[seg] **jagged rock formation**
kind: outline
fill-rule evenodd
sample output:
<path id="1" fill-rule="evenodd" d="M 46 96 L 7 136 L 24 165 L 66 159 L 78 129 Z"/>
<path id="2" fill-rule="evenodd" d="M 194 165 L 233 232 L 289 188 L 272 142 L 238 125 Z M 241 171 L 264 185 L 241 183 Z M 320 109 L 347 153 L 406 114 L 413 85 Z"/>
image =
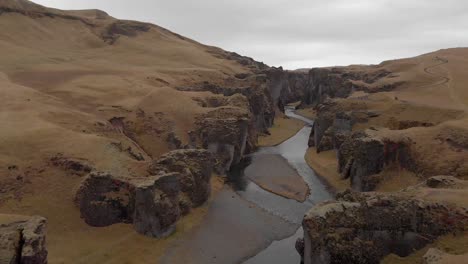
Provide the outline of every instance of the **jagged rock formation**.
<path id="1" fill-rule="evenodd" d="M 178 87 L 178 90 L 185 91 L 209 91 L 213 93 L 227 97 L 237 96 L 233 98 L 225 98 L 223 101 L 227 100 L 227 103 L 231 106 L 243 105 L 239 100 L 238 96 L 243 94 L 247 99 L 249 104 L 247 109 L 252 115 L 252 128 L 256 129 L 259 133 L 265 132 L 272 126 L 275 115 L 275 105 L 270 93 L 266 85 L 267 79 L 262 77 L 262 75 L 255 75 L 246 80 L 236 81 L 231 79 L 227 81 L 228 83 L 224 85 L 218 85 L 207 82 L 191 87 Z"/>
<path id="2" fill-rule="evenodd" d="M 217 171 L 222 174 L 241 161 L 245 153 L 249 153 L 256 148 L 258 133 L 268 133 L 268 128 L 272 126 L 274 121 L 276 108 L 265 84 L 266 80 L 259 75 L 253 75 L 246 79 L 236 80 L 228 80 L 226 86 L 213 84 L 207 82 L 191 87 L 179 87 L 178 89 L 184 91 L 210 91 L 216 95 L 206 98 L 193 98 L 204 107 L 215 108 L 197 118 L 195 130 L 190 132 L 190 137 L 191 141 L 188 145 L 204 148 L 215 154 L 218 161 Z"/>
<path id="3" fill-rule="evenodd" d="M 149 171 L 151 175 L 156 175 L 162 173 L 166 173 L 175 172 L 180 174 L 179 184 L 182 194 L 186 196 L 189 199 L 184 199 L 189 208 L 200 206 L 209 198 L 211 189 L 210 186 L 210 180 L 213 167 L 213 157 L 208 151 L 200 150 L 176 150 L 164 155 L 150 166 Z"/>
<path id="4" fill-rule="evenodd" d="M 269 89 L 275 102 L 281 105 L 302 100 L 302 104 L 316 106 L 323 102 L 328 98 L 344 98 L 349 96 L 354 91 L 377 92 L 393 90 L 404 82 L 398 81 L 382 81 L 392 77 L 392 73 L 380 65 L 375 66 L 319 68 L 314 68 L 309 70 L 285 71 L 281 68 L 271 68 L 267 73 Z"/>
<path id="5" fill-rule="evenodd" d="M 165 155 L 149 167 L 150 176 L 137 178 L 127 178 L 114 176 L 107 173 L 93 172 L 84 180 L 76 194 L 75 201 L 80 210 L 82 218 L 91 226 L 106 226 L 117 223 L 133 223 L 135 230 L 145 235 L 155 237 L 164 237 L 173 232 L 177 221 L 181 216 L 188 213 L 191 208 L 199 206 L 208 199 L 210 192 L 210 181 L 213 164 L 211 154 L 204 150 L 175 150 Z"/>
<path id="6" fill-rule="evenodd" d="M 363 191 L 370 191 L 375 189 L 376 185 L 380 182 L 381 178 L 377 174 L 382 171 L 385 166 L 389 166 L 396 165 L 402 169 L 415 170 L 415 165 L 411 155 L 410 146 L 413 144 L 409 138 L 404 138 L 396 140 L 369 135 L 367 132 L 357 132 L 343 142 L 338 151 L 339 171 L 344 179 L 350 178 L 351 182 L 351 186 L 354 190 Z"/>
<path id="7" fill-rule="evenodd" d="M 27 217 L 8 215 L 0 215 L 0 263 L 42 264 L 46 264 L 47 263 L 46 234 L 47 222 L 45 218 L 37 216 L 31 217 Z"/>
<path id="8" fill-rule="evenodd" d="M 300 98 L 305 98 L 307 90 L 309 83 L 309 77 L 307 71 L 285 71 L 281 68 L 275 68 L 273 67 L 267 71 L 266 74 L 268 82 L 268 88 L 274 101 L 280 108 L 289 103 L 295 102 L 301 100 Z"/>
<path id="9" fill-rule="evenodd" d="M 239 163 L 245 153 L 247 148 L 252 149 L 256 143 L 256 138 L 253 138 L 250 132 L 253 130 L 250 126 L 251 116 L 248 112 L 233 108 L 220 108 L 207 113 L 201 117 L 197 123 L 196 137 L 201 140 L 202 147 L 215 154 L 217 161 L 217 169 L 219 173 L 223 173 L 231 168 L 231 166 Z"/>
<path id="10" fill-rule="evenodd" d="M 386 255 L 392 253 L 402 256 L 406 256 L 421 248 L 441 235 L 462 230 L 468 222 L 468 217 L 465 212 L 447 206 L 398 195 L 373 193 L 361 194 L 348 192 L 338 195 L 338 201 L 321 203 L 308 212 L 303 221 L 304 235 L 304 250 L 303 259 L 305 264 L 330 263 L 377 263 Z"/>
<path id="11" fill-rule="evenodd" d="M 339 148 L 346 138 L 350 136 L 354 125 L 360 123 L 366 123 L 371 118 L 378 116 L 379 114 L 373 111 L 367 110 L 365 105 L 357 103 L 349 105 L 342 105 L 339 101 L 331 100 L 326 100 L 317 106 L 317 117 L 314 122 L 314 126 L 311 132 L 310 138 L 311 137 L 309 146 L 316 147 L 317 152 L 320 152 Z"/>

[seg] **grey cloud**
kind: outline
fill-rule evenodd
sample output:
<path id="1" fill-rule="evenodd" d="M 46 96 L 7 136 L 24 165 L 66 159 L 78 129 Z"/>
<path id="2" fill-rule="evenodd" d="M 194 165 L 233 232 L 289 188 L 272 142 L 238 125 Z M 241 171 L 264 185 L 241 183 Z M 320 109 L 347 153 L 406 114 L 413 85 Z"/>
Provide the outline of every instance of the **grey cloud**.
<path id="1" fill-rule="evenodd" d="M 296 68 L 357 63 L 377 63 L 383 60 L 417 55 L 437 49 L 468 45 L 468 2 L 464 0 L 446 0 L 442 1 L 422 0 L 327 0 L 255 0 L 209 0 L 195 1 L 191 0 L 153 1 L 135 0 L 131 1 L 119 0 L 36 0 L 40 4 L 65 9 L 83 9 L 96 8 L 104 10 L 116 17 L 121 18 L 146 21 L 154 23 L 206 44 L 214 45 L 246 55 L 271 65 Z"/>

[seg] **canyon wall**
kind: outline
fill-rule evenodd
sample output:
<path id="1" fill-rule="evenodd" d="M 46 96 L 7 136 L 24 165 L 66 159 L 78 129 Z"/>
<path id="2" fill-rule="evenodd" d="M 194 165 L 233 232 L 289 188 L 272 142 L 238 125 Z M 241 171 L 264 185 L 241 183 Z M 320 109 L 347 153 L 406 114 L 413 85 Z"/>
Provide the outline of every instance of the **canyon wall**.
<path id="1" fill-rule="evenodd" d="M 88 225 L 99 227 L 107 226 L 118 223 L 132 223 L 136 231 L 142 234 L 153 237 L 164 237 L 170 234 L 175 230 L 175 226 L 180 217 L 189 213 L 192 208 L 202 205 L 209 197 L 211 189 L 210 182 L 213 166 L 213 158 L 210 152 L 203 150 L 189 150 L 177 150 L 169 152 L 153 163 L 148 169 L 148 174 L 137 177 L 128 178 L 124 176 L 118 176 L 100 172 L 91 172 L 85 179 L 76 193 L 75 202 L 81 211 L 81 216 Z"/>
<path id="2" fill-rule="evenodd" d="M 449 233 L 462 231 L 468 220 L 466 212 L 435 203 L 407 197 L 403 195 L 387 194 L 363 194 L 347 192 L 339 195 L 337 201 L 321 203 L 308 212 L 303 221 L 304 235 L 304 240 L 297 243 L 305 264 L 312 264 L 355 263 L 364 264 L 379 263 L 382 258 L 391 253 L 404 257 L 423 247 L 440 236 Z"/>
<path id="3" fill-rule="evenodd" d="M 13 215 L 0 215 L 0 263 L 42 264 L 46 264 L 47 262 L 46 236 L 47 222 L 45 218 L 37 216 L 29 217 Z"/>
<path id="4" fill-rule="evenodd" d="M 275 102 L 279 105 L 283 105 L 294 102 L 301 101 L 303 105 L 317 106 L 318 104 L 322 103 L 328 98 L 343 98 L 347 97 L 354 91 L 362 91 L 369 92 L 386 91 L 394 89 L 403 83 L 399 82 L 377 83 L 382 79 L 389 76 L 392 73 L 382 68 L 369 66 L 365 68 L 352 69 L 344 67 L 318 68 L 307 70 L 286 71 L 281 68 L 271 68 L 265 71 L 268 81 L 268 87 Z"/>

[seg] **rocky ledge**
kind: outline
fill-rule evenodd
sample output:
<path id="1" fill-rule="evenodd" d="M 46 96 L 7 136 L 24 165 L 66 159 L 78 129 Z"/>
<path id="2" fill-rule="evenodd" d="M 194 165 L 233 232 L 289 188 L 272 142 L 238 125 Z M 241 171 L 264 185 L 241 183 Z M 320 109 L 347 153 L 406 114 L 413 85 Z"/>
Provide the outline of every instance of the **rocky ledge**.
<path id="1" fill-rule="evenodd" d="M 396 194 L 366 193 L 359 193 L 345 192 L 337 196 L 338 200 L 317 205 L 307 213 L 303 221 L 304 239 L 297 242 L 296 247 L 301 254 L 305 264 L 348 263 L 364 264 L 379 263 L 382 258 L 391 253 L 401 256 L 406 256 L 428 244 L 440 236 L 449 233 L 455 233 L 463 230 L 468 223 L 468 217 L 466 210 Z"/>
<path id="2" fill-rule="evenodd" d="M 30 217 L 11 215 L 0 215 L 0 263 L 42 264 L 46 264 L 47 262 L 46 236 L 47 222 L 45 218 L 37 216 Z"/>
<path id="3" fill-rule="evenodd" d="M 285 71 L 281 68 L 270 68 L 266 73 L 268 81 L 268 87 L 275 102 L 281 105 L 293 102 L 301 101 L 303 104 L 315 106 L 323 102 L 328 98 L 343 98 L 347 97 L 354 91 L 364 91 L 370 93 L 392 90 L 403 84 L 393 80 L 394 75 L 380 64 L 374 66 L 344 67 L 320 68 L 315 68 L 308 70 Z"/>
<path id="4" fill-rule="evenodd" d="M 81 216 L 88 225 L 100 227 L 118 223 L 132 223 L 136 231 L 147 236 L 160 238 L 171 234 L 175 229 L 176 223 L 182 215 L 189 213 L 192 208 L 202 205 L 208 198 L 210 194 L 210 180 L 213 167 L 213 161 L 212 154 L 205 150 L 188 149 L 171 151 L 152 164 L 148 170 L 149 176 L 138 178 L 128 178 L 115 176 L 108 173 L 98 172 L 93 172 L 88 175 L 79 188 L 75 197 L 75 201 L 81 212 Z"/>
<path id="5" fill-rule="evenodd" d="M 406 169 L 412 172 L 415 168 L 415 163 L 411 155 L 411 149 L 412 142 L 410 138 L 394 138 L 372 135 L 371 130 L 357 132 L 346 138 L 339 148 L 338 155 L 339 171 L 343 179 L 350 179 L 352 189 L 359 191 L 370 191 L 374 190 L 378 183 L 382 181 L 382 176 L 377 174 L 383 170 L 385 166 L 397 166 L 402 169 Z"/>

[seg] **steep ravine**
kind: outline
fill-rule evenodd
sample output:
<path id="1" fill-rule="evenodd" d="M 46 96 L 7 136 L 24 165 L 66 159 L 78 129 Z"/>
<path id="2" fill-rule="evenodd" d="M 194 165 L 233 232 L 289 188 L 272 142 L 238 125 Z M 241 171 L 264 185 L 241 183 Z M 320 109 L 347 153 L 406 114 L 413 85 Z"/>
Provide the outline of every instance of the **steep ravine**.
<path id="1" fill-rule="evenodd" d="M 311 128 L 310 124 L 312 121 L 296 115 L 292 109 L 286 109 L 286 114 L 292 118 L 297 118 L 309 123 L 293 137 L 278 146 L 261 148 L 246 159 L 246 167 L 240 169 L 229 176 L 231 181 L 230 187 L 226 186 L 221 193 L 216 196 L 210 207 L 207 215 L 201 226 L 187 237 L 181 239 L 175 243 L 161 260 L 162 263 L 185 263 L 189 260 L 195 263 L 238 263 L 244 261 L 248 263 L 298 263 L 300 259 L 294 248 L 295 241 L 301 232 L 300 227 L 304 213 L 317 203 L 332 198 L 322 183 L 304 161 L 304 157 Z M 274 194 L 263 189 L 248 178 L 243 172 L 255 164 L 255 156 L 281 155 L 284 159 L 284 163 L 278 164 L 272 163 L 270 169 L 274 170 L 275 166 L 290 166 L 296 170 L 310 189 L 310 194 L 303 203 Z"/>

